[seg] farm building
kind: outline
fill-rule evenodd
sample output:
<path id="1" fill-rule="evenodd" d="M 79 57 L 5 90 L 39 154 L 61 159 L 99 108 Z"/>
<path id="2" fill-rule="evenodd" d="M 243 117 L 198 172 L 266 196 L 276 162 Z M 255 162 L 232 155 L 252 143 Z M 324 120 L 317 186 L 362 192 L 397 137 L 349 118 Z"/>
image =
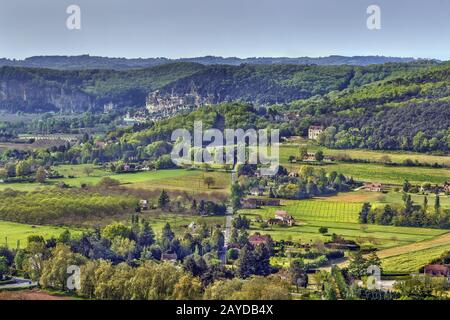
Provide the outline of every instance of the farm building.
<path id="1" fill-rule="evenodd" d="M 102 141 L 96 141 L 95 144 L 96 147 L 101 149 L 106 148 L 104 147 L 108 144 L 106 142 Z"/>
<path id="2" fill-rule="evenodd" d="M 145 200 L 143 199 L 139 201 L 139 205 L 142 211 L 143 210 L 147 210 L 149 209 L 149 205 L 148 200 Z"/>
<path id="3" fill-rule="evenodd" d="M 435 276 L 441 276 L 450 277 L 450 267 L 445 265 L 437 264 L 432 264 L 424 267 L 424 273 L 428 275 Z"/>
<path id="4" fill-rule="evenodd" d="M 264 193 L 264 189 L 259 187 L 255 187 L 250 189 L 250 194 L 253 196 L 262 196 Z"/>
<path id="5" fill-rule="evenodd" d="M 257 199 L 258 201 L 258 205 L 261 206 L 280 206 L 280 200 L 278 199 L 274 199 L 268 198 L 266 199 Z"/>
<path id="6" fill-rule="evenodd" d="M 376 192 L 378 192 L 382 191 L 383 187 L 381 183 L 374 183 L 370 182 L 368 183 L 364 183 L 364 190 Z"/>
<path id="7" fill-rule="evenodd" d="M 161 257 L 161 261 L 163 261 L 176 262 L 177 258 L 178 258 L 176 253 L 174 252 L 167 251 L 167 252 L 162 253 Z"/>
<path id="8" fill-rule="evenodd" d="M 308 161 L 306 162 L 316 161 L 315 153 L 307 152 L 307 153 L 302 159 L 302 161 Z"/>
<path id="9" fill-rule="evenodd" d="M 269 236 L 265 235 L 261 235 L 260 233 L 256 233 L 252 235 L 248 237 L 248 239 L 251 245 L 255 246 L 263 244 L 266 245 L 270 243 L 270 239 Z"/>
<path id="10" fill-rule="evenodd" d="M 282 224 L 285 224 L 289 226 L 293 226 L 295 223 L 295 219 L 285 211 L 282 211 L 280 210 L 275 212 L 275 219 L 276 219 L 282 222 Z"/>
<path id="11" fill-rule="evenodd" d="M 450 183 L 446 182 L 445 182 L 443 186 L 443 189 L 445 193 L 450 193 Z"/>
<path id="12" fill-rule="evenodd" d="M 257 199 L 251 198 L 245 198 L 247 199 L 243 199 L 240 201 L 243 209 L 256 209 L 258 206 L 257 202 L 258 203 Z"/>
<path id="13" fill-rule="evenodd" d="M 285 223 L 282 220 L 273 218 L 271 218 L 267 220 L 267 224 L 270 226 L 278 225 L 282 225 Z"/>
<path id="14" fill-rule="evenodd" d="M 256 209 L 257 207 L 264 206 L 280 206 L 280 200 L 278 199 L 273 199 L 269 198 L 265 199 L 257 198 L 247 198 L 241 200 L 241 204 L 243 209 Z"/>
<path id="15" fill-rule="evenodd" d="M 308 138 L 312 140 L 318 140 L 319 135 L 324 132 L 324 127 L 322 126 L 310 126 L 308 130 Z"/>
<path id="16" fill-rule="evenodd" d="M 188 225 L 188 229 L 190 229 L 190 230 L 195 232 L 198 226 L 194 221 L 192 222 Z"/>

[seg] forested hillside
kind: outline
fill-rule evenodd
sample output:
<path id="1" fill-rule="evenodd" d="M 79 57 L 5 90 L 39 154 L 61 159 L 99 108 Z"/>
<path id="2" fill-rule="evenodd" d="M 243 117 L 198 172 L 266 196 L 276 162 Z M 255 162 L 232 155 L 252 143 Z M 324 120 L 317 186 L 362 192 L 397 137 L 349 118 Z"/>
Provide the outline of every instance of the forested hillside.
<path id="1" fill-rule="evenodd" d="M 310 98 L 314 96 L 356 87 L 399 74 L 410 73 L 427 68 L 435 63 L 429 62 L 418 62 L 406 64 L 396 63 L 363 67 L 341 66 L 282 65 L 243 65 L 238 67 L 226 66 L 211 66 L 192 75 L 172 82 L 160 90 L 168 94 L 173 92 L 179 95 L 188 93 L 194 85 L 200 95 L 206 97 L 212 97 L 214 103 L 228 102 L 238 100 L 253 103 L 266 105 L 289 102 L 293 100 Z"/>
<path id="2" fill-rule="evenodd" d="M 450 143 L 450 63 L 445 63 L 438 66 L 432 66 L 412 72 L 398 72 L 383 80 L 374 82 L 358 87 L 348 88 L 339 92 L 332 92 L 323 96 L 290 103 L 289 110 L 297 112 L 303 120 L 307 118 L 310 123 L 320 123 L 328 128 L 319 141 L 326 146 L 341 148 L 401 149 L 420 151 L 449 150 Z M 306 131 L 306 122 L 301 130 Z"/>
<path id="3" fill-rule="evenodd" d="M 127 107 L 140 107 L 144 105 L 146 96 L 152 91 L 161 89 L 162 93 L 182 96 L 195 90 L 203 97 L 214 103 L 237 101 L 268 105 L 279 103 L 285 103 L 358 86 L 386 78 L 401 72 L 412 72 L 436 64 L 432 62 L 397 63 L 364 67 L 344 66 L 283 65 L 242 65 L 238 66 L 218 65 L 207 66 L 195 63 L 181 62 L 143 69 L 123 71 L 105 70 L 86 70 L 66 71 L 47 69 L 4 67 L 0 68 L 0 108 L 13 112 L 21 111 L 30 112 L 61 111 L 66 112 L 78 112 L 87 110 L 100 111 L 105 103 L 112 102 L 120 108 Z"/>
<path id="4" fill-rule="evenodd" d="M 104 103 L 113 102 L 119 109 L 143 107 L 148 93 L 159 89 L 162 95 L 183 96 L 195 91 L 203 98 L 215 104 L 226 102 L 239 102 L 252 104 L 255 108 L 253 112 L 262 112 L 259 107 L 263 106 L 279 112 L 270 116 L 270 123 L 279 127 L 285 136 L 298 134 L 305 135 L 310 124 L 321 124 L 328 128 L 320 139 L 320 143 L 329 147 L 344 148 L 399 149 L 421 151 L 447 151 L 449 147 L 450 107 L 450 63 L 440 63 L 429 61 L 419 61 L 408 63 L 389 63 L 381 65 L 360 66 L 274 65 L 207 65 L 184 62 L 166 64 L 144 69 L 122 71 L 106 70 L 88 70 L 66 71 L 47 69 L 0 67 L 0 109 L 15 112 L 20 111 L 35 112 L 59 111 L 76 113 L 88 110 L 95 112 L 102 111 Z M 286 112 L 296 113 L 296 120 L 280 121 Z M 166 121 L 151 128 L 164 127 Z M 130 140 L 140 139 L 136 133 Z M 243 121 L 241 126 L 252 123 Z"/>
<path id="5" fill-rule="evenodd" d="M 177 63 L 130 71 L 92 70 L 65 71 L 46 69 L 7 67 L 0 68 L 0 108 L 12 112 L 22 111 L 29 112 L 43 112 L 48 111 L 79 112 L 87 110 L 101 110 L 104 103 L 113 102 L 119 107 L 130 106 L 142 106 L 148 93 L 161 87 L 175 80 L 192 74 L 204 68 L 202 65 L 190 63 Z"/>

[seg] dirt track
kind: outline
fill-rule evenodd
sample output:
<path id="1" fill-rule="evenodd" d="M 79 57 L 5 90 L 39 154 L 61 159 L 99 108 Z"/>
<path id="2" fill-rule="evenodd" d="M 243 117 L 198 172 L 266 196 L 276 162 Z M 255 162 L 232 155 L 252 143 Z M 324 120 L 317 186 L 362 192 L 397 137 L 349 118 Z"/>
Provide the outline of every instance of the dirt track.
<path id="1" fill-rule="evenodd" d="M 63 297 L 49 294 L 49 293 L 40 290 L 34 289 L 33 290 L 11 291 L 4 291 L 0 292 L 0 300 L 70 300 L 70 298 L 68 297 Z"/>

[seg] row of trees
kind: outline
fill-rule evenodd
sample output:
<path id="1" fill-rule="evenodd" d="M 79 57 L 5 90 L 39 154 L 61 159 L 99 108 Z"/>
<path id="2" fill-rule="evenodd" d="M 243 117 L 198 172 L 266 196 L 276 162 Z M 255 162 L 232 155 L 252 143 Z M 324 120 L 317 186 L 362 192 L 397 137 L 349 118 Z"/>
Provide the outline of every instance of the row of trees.
<path id="1" fill-rule="evenodd" d="M 136 198 L 126 195 L 102 195 L 98 193 L 93 193 L 79 189 L 75 190 L 54 189 L 36 192 L 22 192 L 6 189 L 0 193 L 0 219 L 5 220 L 26 223 L 40 224 L 60 222 L 72 218 L 79 220 L 87 218 L 119 215 L 128 212 L 133 212 L 138 201 Z"/>
<path id="2" fill-rule="evenodd" d="M 252 295 L 269 298 L 290 298 L 288 284 L 276 277 L 268 277 L 272 272 L 269 261 L 271 255 L 269 246 L 261 245 L 254 247 L 249 243 L 245 230 L 234 229 L 231 239 L 237 254 L 231 261 L 235 260 L 235 271 L 220 264 L 219 255 L 223 250 L 224 238 L 220 229 L 201 224 L 193 233 L 187 232 L 177 237 L 170 225 L 166 224 L 157 237 L 148 222 L 140 219 L 138 215 L 133 215 L 130 225 L 115 222 L 102 229 L 89 232 L 73 237 L 69 231 L 65 231 L 57 239 L 53 238 L 46 240 L 39 236 L 29 236 L 27 248 L 12 251 L 5 248 L 0 251 L 0 273 L 5 274 L 20 274 L 38 281 L 42 287 L 68 291 L 68 280 L 72 279 L 67 271 L 70 266 L 78 266 L 81 272 L 80 287 L 76 289 L 78 294 L 87 298 L 108 299 L 191 299 L 220 297 L 223 291 L 215 284 L 219 282 L 224 286 L 236 289 L 233 297 L 240 299 L 250 297 L 240 294 L 241 290 L 247 293 L 249 284 L 257 290 Z M 164 257 L 166 253 L 176 254 L 177 263 L 166 263 Z M 231 280 L 235 275 L 250 280 L 243 282 L 238 279 Z"/>
<path id="3" fill-rule="evenodd" d="M 368 203 L 364 203 L 359 215 L 359 222 L 365 224 L 374 224 L 389 225 L 404 226 L 421 227 L 450 228 L 450 213 L 445 209 L 441 208 L 439 195 L 435 195 L 434 205 L 432 208 L 428 203 L 428 199 L 425 195 L 422 205 L 415 204 L 411 199 L 411 195 L 404 193 L 403 196 L 404 206 L 389 205 L 373 207 Z"/>

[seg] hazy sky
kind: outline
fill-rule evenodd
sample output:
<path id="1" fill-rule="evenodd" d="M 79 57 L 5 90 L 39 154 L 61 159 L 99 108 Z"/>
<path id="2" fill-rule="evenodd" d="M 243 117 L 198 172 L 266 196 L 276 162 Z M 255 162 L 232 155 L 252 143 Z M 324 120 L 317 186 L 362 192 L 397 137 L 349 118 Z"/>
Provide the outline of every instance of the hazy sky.
<path id="1" fill-rule="evenodd" d="M 22 58 L 34 55 L 70 55 L 85 54 L 120 57 L 187 57 L 209 55 L 248 57 L 259 56 L 322 56 L 334 54 L 347 55 L 377 55 L 422 57 L 450 59 L 450 0 L 139 0 L 0 0 L 0 57 Z M 81 30 L 70 30 L 66 28 L 66 7 L 76 3 L 81 9 Z M 367 15 L 366 8 L 373 3 L 381 7 L 381 30 L 369 30 L 366 25 Z"/>

